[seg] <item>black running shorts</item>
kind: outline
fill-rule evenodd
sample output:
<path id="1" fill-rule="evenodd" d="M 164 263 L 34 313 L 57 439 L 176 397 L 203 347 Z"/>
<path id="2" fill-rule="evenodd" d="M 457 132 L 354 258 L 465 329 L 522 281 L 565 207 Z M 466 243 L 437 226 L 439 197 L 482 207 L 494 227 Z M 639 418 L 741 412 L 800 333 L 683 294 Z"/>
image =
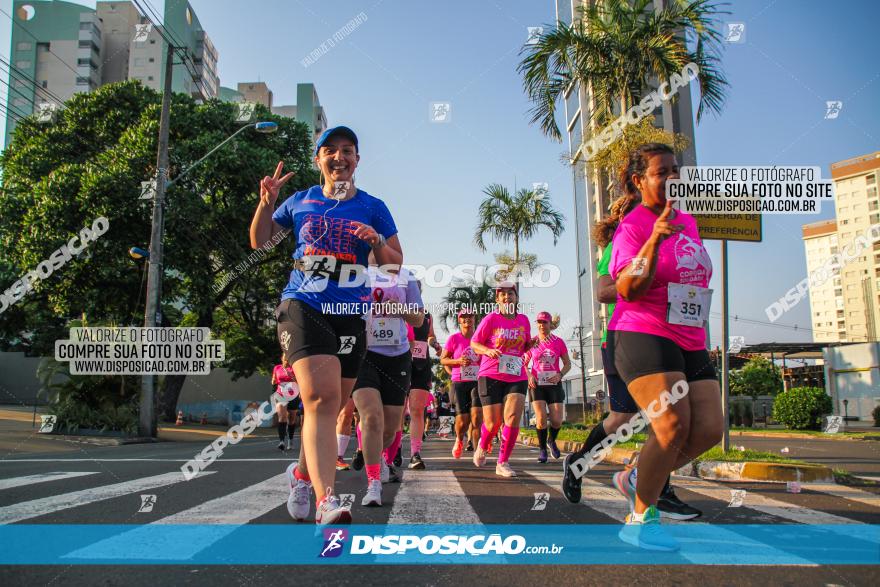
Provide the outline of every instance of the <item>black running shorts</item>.
<path id="1" fill-rule="evenodd" d="M 409 350 L 400 355 L 389 357 L 368 350 L 362 362 L 353 390 L 353 395 L 363 388 L 373 388 L 379 391 L 382 403 L 387 406 L 404 406 L 410 386 L 411 366 L 412 358 Z"/>
<path id="2" fill-rule="evenodd" d="M 430 364 L 427 364 L 422 361 L 413 361 L 413 368 L 410 389 L 430 390 L 432 378 Z"/>
<path id="3" fill-rule="evenodd" d="M 469 416 L 471 408 L 481 408 L 481 404 L 477 386 L 477 381 L 464 381 L 460 382 L 453 382 L 453 391 L 455 398 L 457 414 L 460 415 Z"/>
<path id="4" fill-rule="evenodd" d="M 639 407 L 630 395 L 626 384 L 617 372 L 612 359 L 607 345 L 602 345 L 602 357 L 605 376 L 609 389 L 609 397 L 611 410 L 618 413 L 633 414 L 639 411 Z"/>
<path id="5" fill-rule="evenodd" d="M 511 382 L 507 382 L 484 376 L 478 377 L 478 388 L 481 405 L 485 406 L 497 404 L 503 404 L 507 395 L 513 393 L 525 395 L 527 388 L 527 380 Z"/>
<path id="6" fill-rule="evenodd" d="M 292 365 L 301 358 L 318 355 L 333 355 L 340 361 L 342 378 L 356 378 L 366 347 L 365 321 L 358 315 L 341 315 L 323 314 L 308 304 L 299 300 L 286 299 L 276 308 L 275 315 L 279 341 L 288 361 Z"/>
<path id="7" fill-rule="evenodd" d="M 549 404 L 560 403 L 564 403 L 564 391 L 561 384 L 538 386 L 534 388 L 529 388 L 530 396 L 532 402 L 539 401 L 543 401 Z"/>
<path id="8" fill-rule="evenodd" d="M 611 359 L 618 373 L 628 386 L 633 380 L 646 375 L 675 371 L 684 373 L 687 382 L 701 380 L 717 380 L 716 372 L 707 350 L 685 351 L 669 338 L 642 333 L 623 331 L 614 331 L 608 330 L 607 345 Z"/>

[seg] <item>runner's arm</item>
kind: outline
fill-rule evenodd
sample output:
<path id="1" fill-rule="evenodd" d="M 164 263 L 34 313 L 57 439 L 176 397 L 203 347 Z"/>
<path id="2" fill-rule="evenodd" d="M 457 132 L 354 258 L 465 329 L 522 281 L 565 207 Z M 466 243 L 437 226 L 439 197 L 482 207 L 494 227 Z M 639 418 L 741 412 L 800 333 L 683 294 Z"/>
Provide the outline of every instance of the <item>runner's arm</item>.
<path id="1" fill-rule="evenodd" d="M 605 304 L 615 303 L 617 298 L 618 291 L 613 278 L 609 275 L 600 275 L 598 280 L 597 297 L 598 302 Z"/>
<path id="2" fill-rule="evenodd" d="M 451 358 L 449 352 L 445 349 L 443 349 L 440 358 L 440 364 L 445 367 L 452 366 L 459 366 L 463 364 L 463 360 Z"/>
<path id="3" fill-rule="evenodd" d="M 560 372 L 560 380 L 569 372 L 572 366 L 570 358 L 567 351 L 561 358 L 563 364 L 562 368 Z"/>
<path id="4" fill-rule="evenodd" d="M 284 232 L 284 228 L 272 219 L 273 211 L 271 206 L 262 201 L 257 206 L 250 228 L 250 242 L 252 249 L 258 249 L 263 248 L 272 244 L 274 236 Z"/>
<path id="5" fill-rule="evenodd" d="M 634 259 L 645 258 L 645 266 L 637 266 L 630 262 L 618 275 L 615 283 L 617 292 L 627 301 L 636 301 L 646 293 L 654 279 L 660 244 L 660 240 L 653 235 L 642 245 Z M 633 274 L 634 269 L 637 274 Z"/>

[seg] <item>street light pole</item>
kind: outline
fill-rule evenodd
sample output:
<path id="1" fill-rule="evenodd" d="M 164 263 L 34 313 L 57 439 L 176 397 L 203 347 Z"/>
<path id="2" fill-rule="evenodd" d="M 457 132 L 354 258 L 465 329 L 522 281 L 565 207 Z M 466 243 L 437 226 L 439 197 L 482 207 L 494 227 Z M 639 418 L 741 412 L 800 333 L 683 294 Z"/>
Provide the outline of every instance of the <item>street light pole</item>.
<path id="1" fill-rule="evenodd" d="M 172 79 L 175 48 L 169 44 L 166 58 L 164 86 L 160 122 L 157 161 L 156 186 L 153 196 L 153 206 L 151 236 L 149 250 L 147 287 L 144 327 L 154 327 L 161 324 L 160 304 L 162 281 L 162 262 L 163 248 L 162 239 L 164 224 L 164 200 L 168 162 L 168 141 L 170 122 L 170 106 L 172 94 Z M 149 437 L 156 437 L 155 388 L 157 379 L 155 375 L 143 375 L 142 380 L 138 431 L 140 436 Z"/>

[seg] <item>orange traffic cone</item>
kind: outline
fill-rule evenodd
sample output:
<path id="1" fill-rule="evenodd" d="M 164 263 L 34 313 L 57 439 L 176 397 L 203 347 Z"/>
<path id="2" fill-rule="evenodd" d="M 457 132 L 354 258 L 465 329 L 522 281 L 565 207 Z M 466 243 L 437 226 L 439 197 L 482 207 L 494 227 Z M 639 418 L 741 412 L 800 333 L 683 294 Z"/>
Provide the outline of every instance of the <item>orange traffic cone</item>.
<path id="1" fill-rule="evenodd" d="M 178 414 L 175 426 L 180 426 L 184 424 L 183 418 L 183 414 L 182 410 L 178 412 Z"/>
<path id="2" fill-rule="evenodd" d="M 200 422 L 201 425 L 206 425 L 207 423 L 207 414 L 203 412 Z"/>

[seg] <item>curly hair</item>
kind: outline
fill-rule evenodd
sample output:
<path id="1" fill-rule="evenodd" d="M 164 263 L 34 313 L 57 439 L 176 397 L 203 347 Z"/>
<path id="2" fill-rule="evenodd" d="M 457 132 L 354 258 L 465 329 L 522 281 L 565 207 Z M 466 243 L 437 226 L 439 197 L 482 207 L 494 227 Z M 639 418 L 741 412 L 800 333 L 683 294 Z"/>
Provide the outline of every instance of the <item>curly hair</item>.
<path id="1" fill-rule="evenodd" d="M 604 219 L 594 224 L 592 231 L 592 237 L 600 247 L 604 248 L 612 239 L 614 233 L 621 220 L 641 201 L 641 196 L 632 179 L 633 175 L 643 175 L 647 169 L 650 155 L 663 153 L 674 154 L 674 150 L 669 145 L 662 143 L 646 143 L 631 152 L 625 165 L 620 171 L 618 184 L 622 193 L 611 205 L 609 215 Z"/>

